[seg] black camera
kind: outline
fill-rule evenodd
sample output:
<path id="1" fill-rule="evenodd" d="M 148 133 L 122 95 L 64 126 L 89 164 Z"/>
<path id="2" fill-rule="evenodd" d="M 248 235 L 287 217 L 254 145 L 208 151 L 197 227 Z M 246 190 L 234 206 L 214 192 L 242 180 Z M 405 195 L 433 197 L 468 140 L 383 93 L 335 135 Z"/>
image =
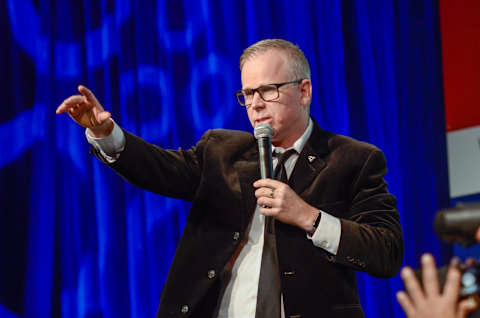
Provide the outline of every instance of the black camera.
<path id="1" fill-rule="evenodd" d="M 475 234 L 480 225 L 480 204 L 478 203 L 468 204 L 462 203 L 453 208 L 441 210 L 435 215 L 434 228 L 438 237 L 443 241 L 449 243 L 457 243 L 467 247 L 476 243 Z"/>
<path id="2" fill-rule="evenodd" d="M 436 233 L 441 240 L 448 243 L 457 243 L 467 247 L 476 243 L 475 234 L 480 226 L 480 203 L 474 203 L 472 204 L 458 204 L 455 208 L 440 210 L 435 217 L 434 226 Z M 480 264 L 476 264 L 463 270 L 461 282 L 462 286 L 459 294 L 463 297 L 476 294 L 480 294 Z M 447 268 L 439 270 L 439 277 L 440 281 L 444 281 Z"/>

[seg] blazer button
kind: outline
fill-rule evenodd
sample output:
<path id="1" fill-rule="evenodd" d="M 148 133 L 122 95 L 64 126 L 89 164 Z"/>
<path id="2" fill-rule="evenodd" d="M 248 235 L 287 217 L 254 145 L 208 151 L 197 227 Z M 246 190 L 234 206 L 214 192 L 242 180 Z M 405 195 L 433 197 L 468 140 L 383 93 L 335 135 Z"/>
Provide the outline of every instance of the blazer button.
<path id="1" fill-rule="evenodd" d="M 207 274 L 207 275 L 209 279 L 213 279 L 216 275 L 216 274 L 215 270 L 209 270 Z"/>
<path id="2" fill-rule="evenodd" d="M 234 232 L 233 236 L 233 240 L 235 240 L 235 241 L 239 239 L 240 235 L 240 233 L 238 232 Z"/>
<path id="3" fill-rule="evenodd" d="M 181 308 L 181 313 L 185 314 L 188 313 L 189 309 L 188 305 L 183 305 Z"/>

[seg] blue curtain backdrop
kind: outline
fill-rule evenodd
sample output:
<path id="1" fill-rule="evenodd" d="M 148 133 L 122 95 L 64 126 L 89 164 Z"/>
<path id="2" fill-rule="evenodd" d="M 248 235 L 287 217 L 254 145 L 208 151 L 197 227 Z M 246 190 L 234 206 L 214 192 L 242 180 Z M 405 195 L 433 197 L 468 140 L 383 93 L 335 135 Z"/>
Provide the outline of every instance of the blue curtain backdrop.
<path id="1" fill-rule="evenodd" d="M 0 317 L 153 317 L 189 207 L 188 203 L 157 196 L 130 186 L 90 155 L 83 131 L 66 116 L 55 116 L 55 110 L 62 100 L 75 93 L 78 83 L 88 85 L 121 126 L 153 142 L 168 148 L 189 147 L 209 128 L 225 128 L 251 130 L 244 110 L 236 102 L 233 92 L 241 86 L 238 58 L 244 48 L 263 38 L 284 38 L 300 44 L 311 64 L 313 87 L 312 114 L 324 128 L 375 144 L 385 151 L 389 168 L 389 189 L 397 196 L 406 243 L 405 263 L 416 266 L 421 252 L 430 251 L 443 263 L 450 255 L 450 250 L 436 239 L 431 224 L 435 210 L 449 205 L 445 142 L 438 4 L 435 0 L 266 1 L 90 0 L 3 0 L 0 4 L 0 100 L 2 105 L 0 115 Z M 359 273 L 358 282 L 366 317 L 404 317 L 393 296 L 402 286 L 399 277 L 384 281 Z"/>

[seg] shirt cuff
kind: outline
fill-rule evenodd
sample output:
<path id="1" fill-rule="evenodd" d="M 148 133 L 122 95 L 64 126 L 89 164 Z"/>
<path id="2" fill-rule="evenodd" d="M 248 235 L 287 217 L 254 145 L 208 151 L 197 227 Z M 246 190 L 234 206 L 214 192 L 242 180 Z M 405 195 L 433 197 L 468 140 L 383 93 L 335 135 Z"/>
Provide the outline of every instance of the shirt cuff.
<path id="1" fill-rule="evenodd" d="M 313 244 L 318 247 L 322 248 L 334 255 L 337 255 L 340 240 L 341 232 L 341 223 L 339 219 L 327 213 L 320 211 L 321 215 L 320 222 L 312 237 L 307 237 L 312 240 Z"/>
<path id="2" fill-rule="evenodd" d="M 102 156 L 108 163 L 112 163 L 119 159 L 120 153 L 125 149 L 126 139 L 124 133 L 121 128 L 117 125 L 113 119 L 109 119 L 114 123 L 114 127 L 110 135 L 104 138 L 96 138 L 91 135 L 91 131 L 87 128 L 85 131 L 85 133 L 87 140 Z"/>

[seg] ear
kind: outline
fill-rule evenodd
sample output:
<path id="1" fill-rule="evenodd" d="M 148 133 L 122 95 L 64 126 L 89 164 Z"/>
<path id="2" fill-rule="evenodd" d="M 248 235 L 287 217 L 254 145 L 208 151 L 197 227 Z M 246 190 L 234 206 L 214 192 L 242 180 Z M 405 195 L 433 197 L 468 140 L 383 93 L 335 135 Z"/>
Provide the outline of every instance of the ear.
<path id="1" fill-rule="evenodd" d="M 312 97 L 312 85 L 310 80 L 306 79 L 304 79 L 299 85 L 300 90 L 301 94 L 301 104 L 305 106 L 310 104 L 310 101 Z"/>

